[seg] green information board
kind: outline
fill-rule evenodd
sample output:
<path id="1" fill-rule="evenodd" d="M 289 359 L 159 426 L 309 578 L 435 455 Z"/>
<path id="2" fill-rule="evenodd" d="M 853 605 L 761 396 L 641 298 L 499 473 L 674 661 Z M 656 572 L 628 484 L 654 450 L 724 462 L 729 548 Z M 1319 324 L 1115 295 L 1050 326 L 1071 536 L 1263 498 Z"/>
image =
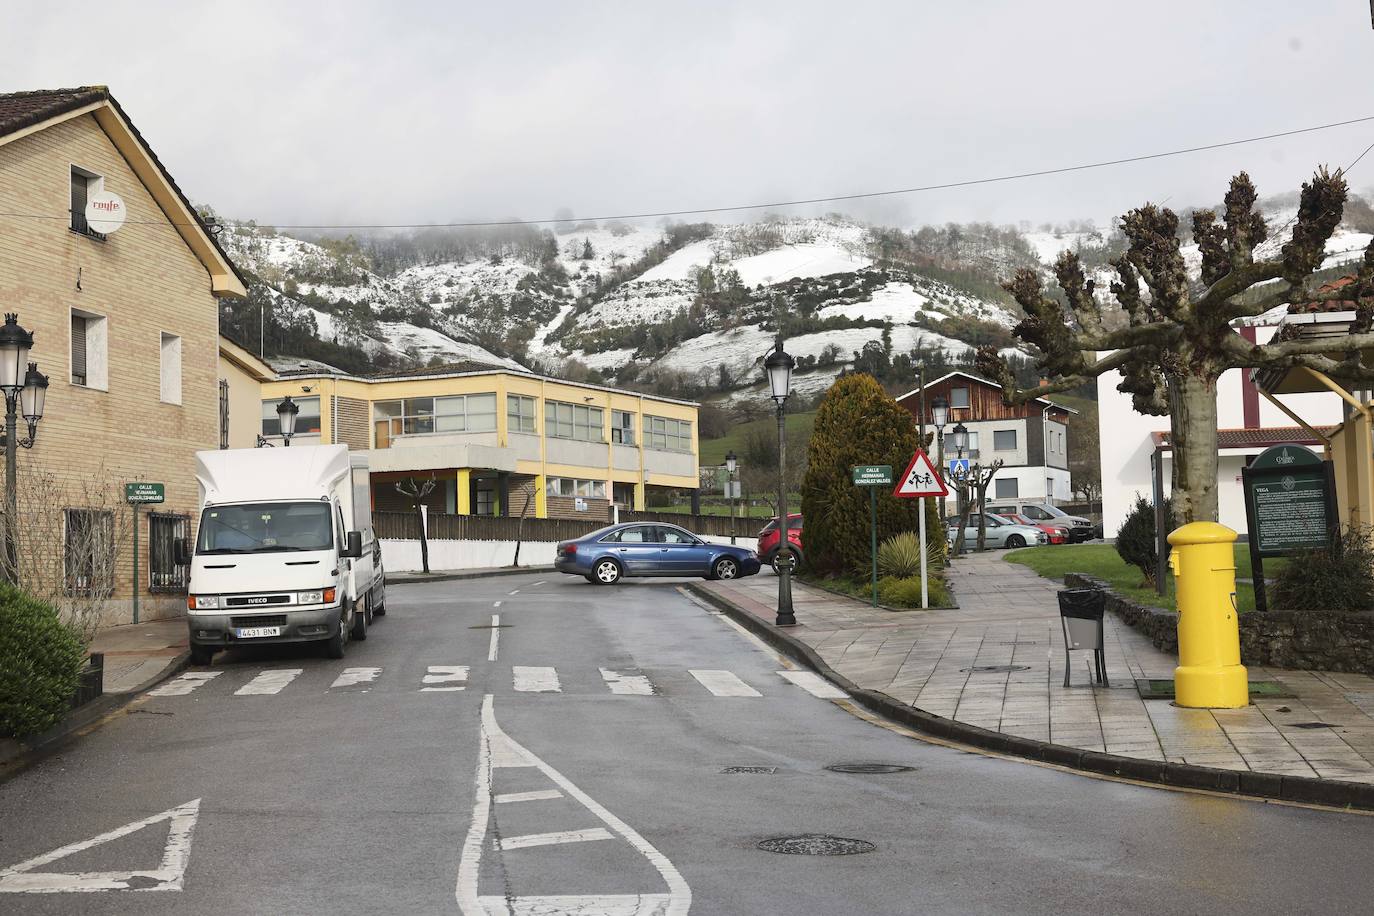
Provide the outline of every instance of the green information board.
<path id="1" fill-rule="evenodd" d="M 134 504 L 157 504 L 165 502 L 165 485 L 161 483 L 125 483 L 125 496 L 126 502 Z"/>
<path id="2" fill-rule="evenodd" d="M 1283 556 L 1301 550 L 1330 548 L 1340 536 L 1333 467 L 1305 446 L 1291 444 L 1271 447 L 1257 456 L 1250 466 L 1241 470 L 1249 546 L 1254 584 L 1256 611 L 1268 610 L 1263 563 L 1264 558 Z"/>
<path id="3" fill-rule="evenodd" d="M 893 483 L 892 466 L 881 465 L 883 466 L 857 466 L 852 469 L 852 479 L 854 484 L 860 486 L 891 486 Z"/>

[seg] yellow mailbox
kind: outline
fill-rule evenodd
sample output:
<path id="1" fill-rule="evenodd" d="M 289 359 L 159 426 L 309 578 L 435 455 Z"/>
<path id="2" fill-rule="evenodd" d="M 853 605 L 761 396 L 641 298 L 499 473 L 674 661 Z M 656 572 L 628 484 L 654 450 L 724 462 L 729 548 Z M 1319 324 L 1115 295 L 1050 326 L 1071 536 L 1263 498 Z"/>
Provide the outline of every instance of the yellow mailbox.
<path id="1" fill-rule="evenodd" d="M 1175 672 L 1175 701 L 1177 706 L 1201 708 L 1238 708 L 1249 704 L 1247 671 L 1240 661 L 1238 619 L 1233 545 L 1238 535 L 1232 530 L 1214 522 L 1195 522 L 1180 527 L 1167 537 L 1173 549 L 1169 562 L 1175 576 L 1178 613 L 1179 664 Z"/>

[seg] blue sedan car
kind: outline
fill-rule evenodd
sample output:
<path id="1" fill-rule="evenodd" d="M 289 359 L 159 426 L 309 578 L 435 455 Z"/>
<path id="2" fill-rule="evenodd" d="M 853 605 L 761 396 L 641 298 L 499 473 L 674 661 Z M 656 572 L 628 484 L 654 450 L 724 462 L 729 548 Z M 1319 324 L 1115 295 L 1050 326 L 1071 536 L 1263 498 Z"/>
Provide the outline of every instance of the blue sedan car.
<path id="1" fill-rule="evenodd" d="M 555 566 L 559 571 L 582 576 L 594 584 L 610 585 L 627 576 L 697 576 L 719 579 L 732 579 L 758 573 L 762 565 L 756 552 L 742 547 L 709 543 L 680 527 L 659 523 L 624 523 L 603 528 L 575 540 L 561 542 L 557 544 Z"/>

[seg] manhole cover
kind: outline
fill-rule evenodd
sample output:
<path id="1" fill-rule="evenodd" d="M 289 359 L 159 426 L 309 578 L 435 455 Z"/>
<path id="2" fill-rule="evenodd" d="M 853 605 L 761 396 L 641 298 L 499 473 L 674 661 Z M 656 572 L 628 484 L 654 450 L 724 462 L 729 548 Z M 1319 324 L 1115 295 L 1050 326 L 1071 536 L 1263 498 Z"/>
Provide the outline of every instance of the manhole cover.
<path id="1" fill-rule="evenodd" d="M 762 766 L 729 766 L 722 769 L 722 774 L 749 774 L 772 775 L 776 773 L 776 767 Z"/>
<path id="2" fill-rule="evenodd" d="M 960 669 L 961 672 L 984 673 L 1006 673 L 1010 672 L 1030 670 L 1030 666 L 1022 665 L 990 665 L 986 666 L 973 666 Z"/>
<path id="3" fill-rule="evenodd" d="M 1305 722 L 1301 723 L 1289 723 L 1288 726 L 1294 728 L 1307 729 L 1337 728 L 1341 726 L 1320 722 Z"/>
<path id="4" fill-rule="evenodd" d="M 883 774 L 890 774 L 914 771 L 915 767 L 901 765 L 874 763 L 848 763 L 825 766 L 824 769 L 838 773 L 872 775 Z"/>
<path id="5" fill-rule="evenodd" d="M 757 843 L 757 848 L 762 850 L 780 854 L 826 856 L 863 854 L 876 850 L 875 844 L 862 840 L 821 834 L 807 834 L 797 836 L 770 838 Z"/>

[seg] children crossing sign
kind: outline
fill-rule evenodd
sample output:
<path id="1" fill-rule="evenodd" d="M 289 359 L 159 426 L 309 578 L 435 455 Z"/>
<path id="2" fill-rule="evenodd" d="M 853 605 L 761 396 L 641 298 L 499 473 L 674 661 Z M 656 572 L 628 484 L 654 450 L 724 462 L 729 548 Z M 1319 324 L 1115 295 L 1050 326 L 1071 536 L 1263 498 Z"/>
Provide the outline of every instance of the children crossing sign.
<path id="1" fill-rule="evenodd" d="M 930 496 L 948 496 L 948 490 L 940 474 L 926 453 L 919 448 L 894 491 L 894 496 L 905 498 L 914 498 Z"/>

